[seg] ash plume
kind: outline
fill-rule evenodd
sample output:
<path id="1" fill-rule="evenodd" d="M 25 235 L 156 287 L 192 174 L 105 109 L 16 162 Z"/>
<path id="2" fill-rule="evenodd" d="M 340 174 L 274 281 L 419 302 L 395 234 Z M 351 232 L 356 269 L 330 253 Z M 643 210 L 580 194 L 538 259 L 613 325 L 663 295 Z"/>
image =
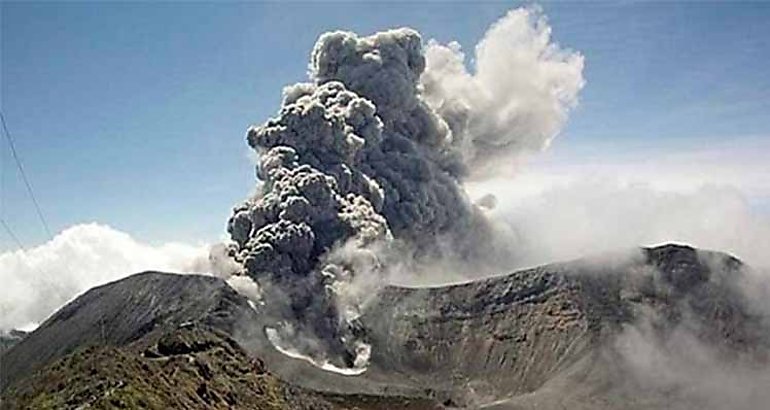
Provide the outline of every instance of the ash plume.
<path id="1" fill-rule="evenodd" d="M 447 49 L 432 42 L 426 49 L 419 33 L 405 27 L 364 37 L 342 30 L 321 35 L 311 53 L 308 82 L 285 87 L 278 116 L 248 130 L 247 141 L 260 157 L 256 173 L 259 183 L 256 195 L 235 208 L 227 226 L 233 243 L 229 251 L 234 260 L 243 265 L 243 272 L 258 283 L 268 304 L 286 321 L 282 338 L 318 339 L 299 348 L 349 367 L 360 364 L 356 353 L 365 350 L 365 332 L 357 322 L 356 298 L 351 289 L 365 275 L 369 287 L 385 278 L 389 265 L 404 266 L 403 261 L 436 261 L 450 257 L 460 261 L 482 260 L 494 249 L 495 229 L 482 208 L 469 201 L 462 183 L 485 160 L 483 146 L 504 145 L 503 156 L 511 157 L 532 144 L 525 141 L 553 138 L 582 84 L 582 56 L 562 51 L 549 41 L 547 24 L 538 9 L 521 9 L 510 13 L 490 29 L 482 43 L 477 75 L 460 70 L 455 54 L 451 73 L 430 59 L 440 54 L 446 58 Z M 569 91 L 558 81 L 540 75 L 562 65 L 569 65 Z M 506 74 L 504 91 L 511 95 L 489 94 L 491 75 Z M 532 133 L 543 106 L 555 112 L 542 132 Z M 456 91 L 484 94 L 483 99 L 460 99 Z M 455 87 L 459 75 L 467 85 Z M 497 118 L 497 126 L 489 126 L 488 118 Z"/>

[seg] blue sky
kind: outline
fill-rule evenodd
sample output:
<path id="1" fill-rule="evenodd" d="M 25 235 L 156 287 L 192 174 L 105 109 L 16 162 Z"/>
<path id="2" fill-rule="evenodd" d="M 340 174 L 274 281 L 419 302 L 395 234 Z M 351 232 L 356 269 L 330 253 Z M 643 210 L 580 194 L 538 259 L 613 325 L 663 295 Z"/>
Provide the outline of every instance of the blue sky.
<path id="1" fill-rule="evenodd" d="M 341 28 L 365 34 L 392 27 L 410 26 L 441 42 L 457 40 L 467 52 L 480 40 L 488 26 L 520 3 L 287 3 L 129 3 L 2 3 L 1 107 L 52 231 L 91 220 L 110 225 L 147 241 L 214 241 L 222 234 L 232 206 L 253 190 L 254 172 L 243 137 L 249 124 L 262 122 L 277 111 L 282 86 L 304 79 L 309 52 L 319 33 Z M 586 60 L 586 85 L 565 129 L 554 142 L 552 157 L 567 163 L 578 158 L 616 162 L 637 151 L 651 157 L 670 151 L 749 144 L 765 149 L 770 133 L 770 3 L 648 3 L 627 2 L 577 3 L 542 3 L 559 44 L 582 52 Z M 34 245 L 47 240 L 3 142 L 2 149 L 2 214 L 26 245 Z M 14 247 L 9 238 L 0 235 L 0 250 Z"/>

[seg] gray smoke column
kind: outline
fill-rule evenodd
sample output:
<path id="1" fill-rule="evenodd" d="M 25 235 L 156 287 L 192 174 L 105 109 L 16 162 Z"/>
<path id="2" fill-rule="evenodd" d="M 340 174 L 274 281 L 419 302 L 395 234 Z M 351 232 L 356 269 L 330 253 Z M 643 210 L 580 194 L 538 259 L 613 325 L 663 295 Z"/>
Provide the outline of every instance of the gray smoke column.
<path id="1" fill-rule="evenodd" d="M 491 226 L 484 213 L 467 198 L 461 181 L 482 158 L 478 148 L 467 154 L 469 145 L 517 139 L 509 134 L 496 139 L 491 136 L 500 130 L 484 126 L 484 134 L 477 135 L 484 109 L 499 117 L 488 98 L 481 105 L 472 100 L 460 101 L 439 83 L 456 79 L 436 69 L 426 74 L 426 57 L 421 36 L 414 30 L 404 28 L 362 37 L 343 31 L 322 34 L 313 48 L 309 68 L 310 82 L 286 87 L 278 116 L 248 130 L 247 142 L 258 154 L 257 178 L 261 181 L 257 194 L 236 208 L 227 225 L 233 242 L 230 254 L 266 293 L 267 304 L 280 312 L 286 323 L 282 338 L 316 339 L 302 347 L 306 354 L 349 366 L 361 365 L 358 355 L 365 343 L 365 332 L 358 324 L 346 288 L 364 273 L 376 281 L 390 265 L 389 258 L 436 260 L 447 254 L 467 260 L 480 257 L 494 240 Z M 522 120 L 520 115 L 500 124 L 513 126 Z M 524 105 L 529 95 L 510 95 Z M 528 124 L 508 133 L 530 132 Z M 430 85 L 431 94 L 427 98 L 422 89 Z M 432 43 L 428 56 L 441 46 Z M 519 19 L 516 24 L 532 25 L 530 21 Z M 526 72 L 507 74 L 526 77 Z"/>

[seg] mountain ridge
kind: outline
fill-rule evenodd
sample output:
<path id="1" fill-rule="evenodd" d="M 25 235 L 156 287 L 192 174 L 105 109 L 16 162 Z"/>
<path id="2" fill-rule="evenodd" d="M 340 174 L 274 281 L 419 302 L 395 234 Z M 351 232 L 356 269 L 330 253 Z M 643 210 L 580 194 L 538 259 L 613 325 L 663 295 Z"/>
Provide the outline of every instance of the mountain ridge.
<path id="1" fill-rule="evenodd" d="M 615 372 L 628 378 L 632 369 L 617 368 L 601 356 L 618 355 L 614 343 L 641 322 L 651 322 L 651 337 L 663 340 L 692 326 L 694 338 L 727 354 L 761 359 L 769 347 L 766 316 L 753 310 L 739 288 L 746 267 L 735 257 L 674 244 L 642 249 L 631 257 L 587 259 L 546 265 L 470 282 L 430 288 L 386 287 L 361 317 L 372 345 L 371 365 L 363 375 L 354 377 L 333 374 L 278 353 L 263 334 L 268 321 L 262 312 L 218 278 L 146 272 L 90 290 L 48 319 L 41 327 L 3 355 L 3 389 L 77 348 L 100 343 L 100 336 L 110 344 L 121 345 L 160 329 L 169 330 L 189 322 L 205 325 L 234 339 L 251 357 L 260 358 L 277 377 L 299 387 L 328 394 L 414 397 L 459 406 L 502 408 L 531 408 L 541 402 L 553 402 L 554 394 L 543 394 L 558 380 L 568 380 L 569 392 L 592 391 L 576 403 L 593 403 L 602 393 L 590 386 L 612 385 Z M 107 318 L 130 318 L 102 335 L 92 332 Z M 625 404 L 639 402 L 640 391 L 632 389 L 621 394 L 613 387 L 606 391 L 626 398 Z M 570 374 L 588 374 L 587 382 L 576 383 Z M 57 348 L 41 348 L 45 341 L 61 340 Z M 598 408 L 626 408 L 617 403 Z"/>

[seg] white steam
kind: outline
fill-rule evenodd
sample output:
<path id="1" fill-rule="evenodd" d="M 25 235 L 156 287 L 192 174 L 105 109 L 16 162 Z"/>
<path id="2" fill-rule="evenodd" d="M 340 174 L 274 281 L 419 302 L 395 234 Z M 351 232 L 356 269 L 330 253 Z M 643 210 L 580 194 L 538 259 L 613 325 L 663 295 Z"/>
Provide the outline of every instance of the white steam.
<path id="1" fill-rule="evenodd" d="M 355 361 L 351 367 L 339 367 L 330 361 L 309 356 L 296 349 L 293 342 L 285 342 L 282 333 L 273 328 L 267 327 L 265 331 L 266 336 L 276 350 L 289 357 L 296 359 L 305 361 L 323 370 L 347 376 L 355 376 L 360 375 L 366 372 L 371 352 L 371 346 L 364 343 L 359 343 L 356 348 L 356 357 Z"/>
<path id="2" fill-rule="evenodd" d="M 681 324 L 666 337 L 660 337 L 654 329 L 650 317 L 651 313 L 646 313 L 633 324 L 626 325 L 624 330 L 613 343 L 623 361 L 623 365 L 631 372 L 623 382 L 634 383 L 649 395 L 653 392 L 667 392 L 669 396 L 666 404 L 672 409 L 700 409 L 709 410 L 724 409 L 747 410 L 765 408 L 770 397 L 767 387 L 770 383 L 770 370 L 759 362 L 749 363 L 736 356 L 725 357 L 724 353 L 697 336 L 690 323 Z"/>
<path id="3" fill-rule="evenodd" d="M 51 241 L 26 251 L 11 251 L 0 254 L 0 282 L 3 290 L 0 296 L 0 329 L 29 328 L 39 324 L 57 309 L 89 288 L 122 278 L 144 270 L 154 270 L 176 272 L 191 272 L 206 266 L 208 257 L 208 247 L 171 243 L 156 246 L 140 243 L 129 235 L 106 226 L 92 223 L 73 226 L 56 235 Z"/>
<path id="4" fill-rule="evenodd" d="M 551 38 L 551 29 L 541 9 L 532 7 L 515 9 L 491 26 L 481 41 L 476 45 L 473 72 L 466 70 L 465 56 L 458 43 L 453 42 L 446 46 L 431 41 L 426 48 L 426 70 L 421 79 L 426 100 L 448 123 L 456 139 L 460 139 L 466 156 L 475 163 L 489 161 L 491 156 L 498 159 L 528 151 L 539 151 L 545 148 L 561 129 L 567 119 L 569 110 L 577 104 L 578 94 L 585 83 L 583 76 L 584 58 L 580 53 L 562 49 Z"/>

